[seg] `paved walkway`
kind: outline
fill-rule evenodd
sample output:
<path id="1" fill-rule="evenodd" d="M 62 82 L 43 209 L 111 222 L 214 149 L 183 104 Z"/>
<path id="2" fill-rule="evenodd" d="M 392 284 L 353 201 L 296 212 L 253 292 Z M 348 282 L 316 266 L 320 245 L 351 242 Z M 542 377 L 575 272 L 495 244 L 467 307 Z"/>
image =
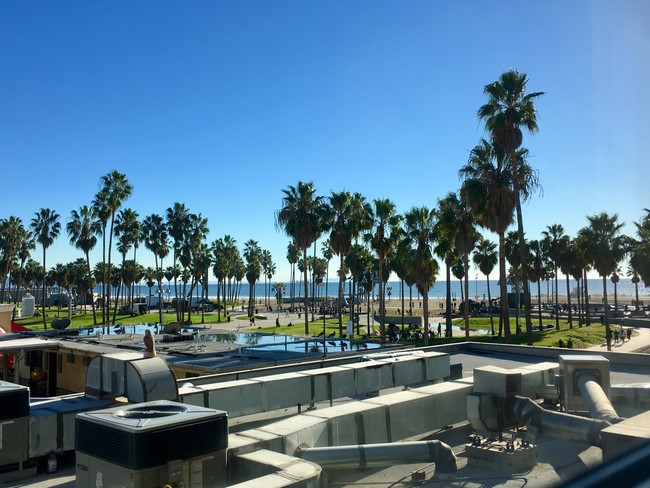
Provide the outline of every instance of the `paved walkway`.
<path id="1" fill-rule="evenodd" d="M 611 351 L 614 352 L 639 352 L 650 351 L 650 328 L 639 327 L 635 328 L 625 327 L 626 333 L 631 329 L 635 332 L 630 340 L 626 339 L 623 343 L 619 340 L 617 344 L 612 338 Z M 602 343 L 591 347 L 588 349 L 603 351 L 607 351 L 606 343 Z M 612 326 L 612 335 L 614 331 L 614 326 Z"/>

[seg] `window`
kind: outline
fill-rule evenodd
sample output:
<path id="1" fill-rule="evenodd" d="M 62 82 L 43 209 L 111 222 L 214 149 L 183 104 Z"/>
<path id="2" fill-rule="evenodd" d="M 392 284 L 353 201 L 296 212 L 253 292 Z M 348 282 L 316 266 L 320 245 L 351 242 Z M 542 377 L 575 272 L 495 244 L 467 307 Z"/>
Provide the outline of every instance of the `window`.
<path id="1" fill-rule="evenodd" d="M 75 362 L 75 357 L 73 353 L 68 353 L 67 356 L 67 362 L 70 363 L 74 364 Z"/>

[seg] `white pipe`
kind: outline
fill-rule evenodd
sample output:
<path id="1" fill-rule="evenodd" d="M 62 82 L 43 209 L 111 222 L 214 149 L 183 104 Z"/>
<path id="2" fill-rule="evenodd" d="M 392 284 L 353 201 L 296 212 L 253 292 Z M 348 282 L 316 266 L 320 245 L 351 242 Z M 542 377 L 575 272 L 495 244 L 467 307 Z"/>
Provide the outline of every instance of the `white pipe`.
<path id="1" fill-rule="evenodd" d="M 457 471 L 456 458 L 450 446 L 437 440 L 431 441 L 373 444 L 311 448 L 299 448 L 298 455 L 304 459 L 318 464 L 324 469 L 364 469 L 369 467 L 388 466 L 403 463 L 434 462 L 436 466 L 435 477 L 455 477 Z"/>

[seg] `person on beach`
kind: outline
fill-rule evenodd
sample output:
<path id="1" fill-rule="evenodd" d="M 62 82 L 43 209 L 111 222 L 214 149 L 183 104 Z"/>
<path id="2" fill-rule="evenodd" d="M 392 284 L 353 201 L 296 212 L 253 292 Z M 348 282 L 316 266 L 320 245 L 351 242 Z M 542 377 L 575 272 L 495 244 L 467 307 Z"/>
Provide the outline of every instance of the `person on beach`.
<path id="1" fill-rule="evenodd" d="M 156 357 L 155 342 L 154 336 L 152 334 L 150 329 L 146 329 L 144 339 L 145 350 L 144 357 L 149 358 Z"/>

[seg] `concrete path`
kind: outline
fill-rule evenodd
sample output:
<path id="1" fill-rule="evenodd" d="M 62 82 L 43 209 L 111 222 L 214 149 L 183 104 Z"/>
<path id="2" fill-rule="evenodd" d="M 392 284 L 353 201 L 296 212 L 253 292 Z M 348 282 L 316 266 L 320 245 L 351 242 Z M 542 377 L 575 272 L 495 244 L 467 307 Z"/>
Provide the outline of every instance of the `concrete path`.
<path id="1" fill-rule="evenodd" d="M 612 338 L 611 351 L 614 352 L 646 352 L 650 351 L 650 328 L 639 327 L 635 328 L 625 327 L 626 333 L 631 329 L 633 330 L 633 335 L 631 339 L 627 339 L 623 342 L 619 340 L 618 343 L 614 342 L 614 338 Z M 591 347 L 589 349 L 601 351 L 607 351 L 606 343 L 602 343 Z M 612 335 L 615 330 L 612 325 Z"/>

